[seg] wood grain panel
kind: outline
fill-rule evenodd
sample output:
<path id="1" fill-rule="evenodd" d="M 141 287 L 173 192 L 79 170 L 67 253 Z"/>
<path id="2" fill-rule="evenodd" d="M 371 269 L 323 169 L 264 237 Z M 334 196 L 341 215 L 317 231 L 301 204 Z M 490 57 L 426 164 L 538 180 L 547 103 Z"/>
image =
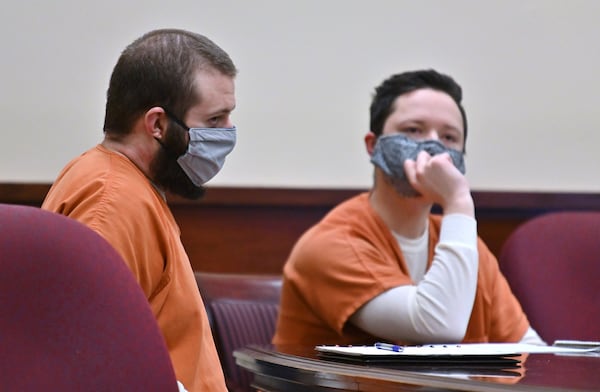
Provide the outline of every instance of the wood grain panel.
<path id="1" fill-rule="evenodd" d="M 182 231 L 182 240 L 188 252 L 193 268 L 199 271 L 235 273 L 257 273 L 275 274 L 279 273 L 294 243 L 301 234 L 340 202 L 362 191 L 361 189 L 302 189 L 209 187 L 206 196 L 201 201 L 191 201 L 169 195 L 169 203 Z M 479 233 L 494 254 L 498 255 L 502 245 L 508 236 L 519 224 L 532 217 L 549 211 L 568 210 L 600 210 L 600 194 L 572 193 L 496 192 L 474 191 Z M 21 184 L 5 183 L 0 185 L 0 203 L 22 204 L 40 206 L 51 184 Z"/>

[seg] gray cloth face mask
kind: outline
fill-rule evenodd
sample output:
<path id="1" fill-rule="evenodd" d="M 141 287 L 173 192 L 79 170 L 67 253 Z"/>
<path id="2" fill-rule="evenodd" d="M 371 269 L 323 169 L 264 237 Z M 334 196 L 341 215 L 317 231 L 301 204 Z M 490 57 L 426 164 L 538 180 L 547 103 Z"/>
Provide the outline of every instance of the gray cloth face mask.
<path id="1" fill-rule="evenodd" d="M 190 138 L 188 150 L 185 154 L 178 158 L 177 162 L 191 180 L 196 186 L 200 186 L 204 184 L 216 175 L 221 169 L 225 161 L 226 156 L 233 150 L 236 142 L 236 127 L 231 128 L 189 128 L 189 134 Z"/>
<path id="2" fill-rule="evenodd" d="M 465 174 L 464 154 L 460 151 L 447 148 L 440 142 L 436 140 L 415 141 L 402 134 L 379 136 L 372 155 L 370 161 L 384 172 L 391 183 L 399 194 L 406 197 L 415 197 L 420 195 L 412 186 L 409 182 L 405 174 L 403 166 L 406 159 L 416 160 L 417 156 L 421 151 L 425 151 L 432 156 L 440 154 L 445 152 L 449 154 L 455 166 L 461 173 Z"/>

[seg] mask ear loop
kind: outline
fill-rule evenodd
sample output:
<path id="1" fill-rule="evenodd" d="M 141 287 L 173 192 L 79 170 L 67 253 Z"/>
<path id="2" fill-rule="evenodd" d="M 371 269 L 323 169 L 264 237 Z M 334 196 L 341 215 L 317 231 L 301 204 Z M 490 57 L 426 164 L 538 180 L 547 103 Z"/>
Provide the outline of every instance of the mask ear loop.
<path id="1" fill-rule="evenodd" d="M 190 128 L 181 120 L 176 116 L 169 110 L 167 108 L 163 107 L 163 109 L 168 117 L 172 120 L 178 125 L 182 127 L 188 131 L 189 133 Z"/>
<path id="2" fill-rule="evenodd" d="M 172 114 L 172 112 L 167 109 L 163 107 L 163 111 L 164 110 L 167 117 L 178 125 L 186 130 L 186 132 L 190 132 L 190 128 L 182 121 L 179 118 Z M 184 154 L 180 154 L 167 147 L 160 139 L 156 138 L 155 139 L 167 153 L 169 156 L 175 159 L 179 158 L 179 157 Z"/>

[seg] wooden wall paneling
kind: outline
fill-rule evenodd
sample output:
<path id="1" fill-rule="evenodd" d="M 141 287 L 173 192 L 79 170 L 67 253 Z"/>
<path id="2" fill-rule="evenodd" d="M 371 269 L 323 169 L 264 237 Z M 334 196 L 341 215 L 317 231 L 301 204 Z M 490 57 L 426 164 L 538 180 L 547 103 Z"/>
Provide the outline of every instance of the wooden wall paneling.
<path id="1" fill-rule="evenodd" d="M 198 201 L 191 201 L 169 195 L 169 204 L 182 231 L 182 241 L 189 255 L 193 268 L 200 271 L 234 273 L 279 273 L 294 243 L 305 230 L 315 223 L 337 204 L 364 190 L 358 189 L 304 189 L 209 187 L 205 197 Z M 600 210 L 600 194 L 533 192 L 494 192 L 474 191 L 473 195 L 475 202 L 479 234 L 494 254 L 498 255 L 505 240 L 517 226 L 532 217 L 546 212 L 562 210 Z M 24 184 L 0 183 L 0 203 L 7 203 L 40 206 L 51 184 Z"/>
<path id="2" fill-rule="evenodd" d="M 280 274 L 284 263 L 296 239 L 311 225 L 319 220 L 326 211 L 320 208 L 305 207 L 261 206 L 181 206 L 175 205 L 171 208 L 182 231 L 182 241 L 187 251 L 194 270 L 212 272 L 260 274 L 258 273 Z"/>

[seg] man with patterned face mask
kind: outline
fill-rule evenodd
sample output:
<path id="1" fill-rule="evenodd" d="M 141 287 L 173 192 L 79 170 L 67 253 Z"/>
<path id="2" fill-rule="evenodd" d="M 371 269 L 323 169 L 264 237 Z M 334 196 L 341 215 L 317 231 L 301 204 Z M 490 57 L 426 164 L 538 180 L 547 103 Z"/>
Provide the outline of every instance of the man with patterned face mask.
<path id="1" fill-rule="evenodd" d="M 432 70 L 419 70 L 393 75 L 376 88 L 371 107 L 370 130 L 364 140 L 374 168 L 374 184 L 371 190 L 343 202 L 303 235 L 295 245 L 285 265 L 279 318 L 273 342 L 278 345 L 363 344 L 371 345 L 378 341 L 407 344 L 473 342 L 517 342 L 544 344 L 530 324 L 498 267 L 496 259 L 477 235 L 473 201 L 465 175 L 464 156 L 467 126 L 460 86 L 450 77 Z M 439 205 L 442 215 L 431 214 L 433 205 Z"/>
<path id="2" fill-rule="evenodd" d="M 62 170 L 45 199 L 42 207 L 77 219 L 101 234 L 123 257 L 145 293 L 167 344 L 177 377 L 187 391 L 226 391 L 225 382 L 205 311 L 190 263 L 179 236 L 179 229 L 166 202 L 167 191 L 188 198 L 199 198 L 204 192 L 203 185 L 219 171 L 236 141 L 236 130 L 229 117 L 235 106 L 234 81 L 237 71 L 228 54 L 205 36 L 182 30 L 165 29 L 152 31 L 137 39 L 123 51 L 112 73 L 107 95 L 103 142 L 72 161 Z"/>

